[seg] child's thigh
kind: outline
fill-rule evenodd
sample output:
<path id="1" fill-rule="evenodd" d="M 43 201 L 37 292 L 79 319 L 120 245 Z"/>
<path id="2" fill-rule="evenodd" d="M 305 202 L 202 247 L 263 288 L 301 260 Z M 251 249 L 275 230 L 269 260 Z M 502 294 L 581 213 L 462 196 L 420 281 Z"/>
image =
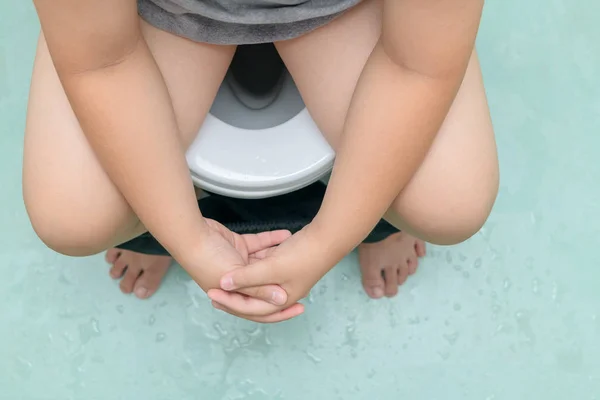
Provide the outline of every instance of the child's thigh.
<path id="1" fill-rule="evenodd" d="M 409 183 L 399 195 L 386 217 L 394 225 L 430 242 L 447 243 L 458 242 L 476 232 L 488 216 L 496 195 L 498 183 L 498 165 L 494 135 L 477 58 L 474 53 L 459 93 L 426 159 Z M 337 148 L 341 139 L 347 112 L 361 72 L 379 38 L 381 27 L 382 2 L 378 0 L 367 0 L 328 25 L 300 38 L 278 43 L 278 49 L 292 75 L 313 118 L 333 148 Z"/>
<path id="2" fill-rule="evenodd" d="M 58 251 L 73 255 L 84 255 L 98 252 L 141 233 L 143 229 L 125 200 L 103 170 L 86 140 L 64 92 L 53 65 L 43 36 L 40 35 L 31 85 L 25 136 L 23 179 L 24 198 L 33 227 L 41 238 L 51 247 Z M 191 143 L 211 105 L 234 52 L 234 47 L 220 47 L 196 43 L 159 30 L 142 22 L 143 33 L 168 87 L 180 129 L 182 143 L 187 146 Z"/>

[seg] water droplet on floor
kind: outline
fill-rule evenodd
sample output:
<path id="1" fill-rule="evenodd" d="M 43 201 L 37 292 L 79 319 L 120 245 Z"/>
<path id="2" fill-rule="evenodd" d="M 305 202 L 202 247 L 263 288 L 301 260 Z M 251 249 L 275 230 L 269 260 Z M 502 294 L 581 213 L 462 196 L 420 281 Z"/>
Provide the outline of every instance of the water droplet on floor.
<path id="1" fill-rule="evenodd" d="M 308 298 L 307 296 L 307 301 L 309 304 L 313 304 L 314 302 L 314 295 L 312 289 L 309 293 Z"/>
<path id="2" fill-rule="evenodd" d="M 482 260 L 479 256 L 474 262 L 474 268 L 479 269 L 482 265 Z"/>
<path id="3" fill-rule="evenodd" d="M 162 341 L 166 340 L 167 335 L 164 333 L 160 332 L 156 334 L 155 342 L 164 342 Z"/>
<path id="4" fill-rule="evenodd" d="M 448 252 L 447 250 L 446 255 L 446 260 L 448 264 L 452 264 L 452 255 L 449 250 Z"/>
<path id="5" fill-rule="evenodd" d="M 100 334 L 101 332 L 99 327 L 99 323 L 97 319 L 93 318 L 92 317 L 91 322 L 93 331 Z"/>
<path id="6" fill-rule="evenodd" d="M 439 351 L 438 354 L 444 361 L 448 360 L 450 356 L 450 353 L 447 351 Z"/>
<path id="7" fill-rule="evenodd" d="M 347 281 L 349 278 L 346 274 L 342 274 L 342 281 Z"/>
<path id="8" fill-rule="evenodd" d="M 227 336 L 228 332 L 218 323 L 214 323 L 213 328 L 218 332 L 220 336 Z"/>
<path id="9" fill-rule="evenodd" d="M 505 327 L 504 324 L 501 323 L 497 325 L 496 329 L 496 333 L 501 333 L 503 332 Z"/>
<path id="10" fill-rule="evenodd" d="M 58 279 L 60 283 L 67 285 L 71 285 L 72 283 L 72 281 L 67 272 L 63 269 L 60 274 Z"/>
<path id="11" fill-rule="evenodd" d="M 461 304 L 457 303 L 456 302 L 453 306 L 453 309 L 456 311 L 460 311 L 462 308 Z"/>
<path id="12" fill-rule="evenodd" d="M 28 360 L 22 357 L 17 357 L 16 362 L 16 371 L 22 378 L 29 379 L 31 375 L 33 367 L 33 364 Z"/>
<path id="13" fill-rule="evenodd" d="M 468 272 L 464 271 L 462 275 L 463 277 L 463 278 L 467 279 L 471 276 L 470 275 Z"/>
<path id="14" fill-rule="evenodd" d="M 123 314 L 124 310 L 124 306 L 119 304 L 114 308 L 116 309 L 118 313 Z"/>
<path id="15" fill-rule="evenodd" d="M 459 253 L 459 259 L 461 262 L 465 262 L 468 258 L 467 256 L 462 253 Z"/>
<path id="16" fill-rule="evenodd" d="M 370 369 L 368 373 L 367 372 L 367 377 L 368 379 L 372 379 L 376 374 L 376 371 L 374 369 Z"/>
<path id="17" fill-rule="evenodd" d="M 322 359 L 320 358 L 308 351 L 305 352 L 308 357 L 313 363 L 317 364 L 322 362 Z"/>
<path id="18" fill-rule="evenodd" d="M 503 287 L 505 291 L 508 291 L 512 285 L 512 283 L 509 278 L 505 278 L 503 282 Z"/>
<path id="19" fill-rule="evenodd" d="M 454 332 L 452 333 L 443 335 L 444 339 L 452 346 L 456 343 L 459 337 L 459 333 L 458 332 Z"/>
<path id="20" fill-rule="evenodd" d="M 99 324 L 97 320 L 92 317 L 88 322 L 79 324 L 79 334 L 81 343 L 84 344 L 88 343 L 92 338 L 100 336 L 101 332 L 100 331 Z"/>
<path id="21" fill-rule="evenodd" d="M 539 290 L 539 280 L 534 278 L 532 281 L 532 290 L 533 294 L 538 294 Z"/>
<path id="22" fill-rule="evenodd" d="M 408 323 L 411 325 L 416 325 L 420 323 L 421 322 L 420 317 L 416 316 L 408 319 Z"/>
<path id="23" fill-rule="evenodd" d="M 354 323 L 351 323 L 347 325 L 345 335 L 345 339 L 343 343 L 343 345 L 349 346 L 355 349 L 358 345 L 358 338 L 357 340 L 355 329 L 356 327 Z"/>
<path id="24" fill-rule="evenodd" d="M 531 327 L 530 318 L 530 313 L 526 310 L 520 310 L 515 313 L 515 318 L 517 322 L 517 325 L 519 329 L 524 335 L 527 339 L 527 341 L 532 343 L 535 342 L 535 335 Z"/>
<path id="25" fill-rule="evenodd" d="M 155 324 L 156 319 L 154 315 L 155 314 L 151 314 L 149 317 L 148 321 L 148 325 L 151 326 Z"/>
<path id="26" fill-rule="evenodd" d="M 456 263 L 453 267 L 456 271 L 460 271 L 462 270 L 462 266 L 457 264 Z"/>

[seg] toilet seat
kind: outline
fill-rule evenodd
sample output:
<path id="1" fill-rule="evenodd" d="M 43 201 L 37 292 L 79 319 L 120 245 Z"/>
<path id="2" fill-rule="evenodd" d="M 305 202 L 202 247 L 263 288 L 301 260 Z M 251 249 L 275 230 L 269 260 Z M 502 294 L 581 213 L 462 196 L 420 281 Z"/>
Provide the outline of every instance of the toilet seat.
<path id="1" fill-rule="evenodd" d="M 249 129 L 236 126 L 222 119 L 229 118 L 235 120 L 249 112 L 241 110 L 239 104 L 233 100 L 228 85 L 223 84 L 217 98 L 226 101 L 226 112 L 219 112 L 219 117 L 211 110 L 194 141 L 188 150 L 186 157 L 194 184 L 207 191 L 231 197 L 252 199 L 270 197 L 291 192 L 311 184 L 324 177 L 332 168 L 335 155 L 305 108 L 289 119 L 273 127 L 257 129 Z M 257 113 L 251 112 L 247 118 L 261 118 L 270 113 L 271 117 L 293 100 L 293 96 L 299 96 L 291 77 L 287 77 L 282 92 L 276 101 L 279 105 L 269 110 L 272 106 Z"/>

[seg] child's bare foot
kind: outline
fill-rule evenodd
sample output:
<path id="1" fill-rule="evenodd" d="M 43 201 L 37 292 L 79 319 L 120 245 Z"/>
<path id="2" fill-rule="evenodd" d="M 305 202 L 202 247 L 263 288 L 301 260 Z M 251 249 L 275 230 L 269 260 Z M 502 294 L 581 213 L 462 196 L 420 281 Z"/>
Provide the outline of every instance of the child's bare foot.
<path id="1" fill-rule="evenodd" d="M 120 288 L 122 292 L 128 294 L 134 292 L 137 297 L 141 299 L 146 299 L 156 292 L 172 261 L 172 257 L 148 255 L 120 249 L 109 249 L 106 254 L 106 261 L 112 265 L 109 274 L 114 280 L 123 277 L 120 283 Z"/>
<path id="2" fill-rule="evenodd" d="M 403 232 L 399 232 L 378 243 L 360 245 L 358 249 L 363 285 L 366 292 L 371 298 L 392 297 L 398 293 L 398 286 L 404 283 L 409 275 L 415 274 L 418 264 L 418 258 L 425 256 L 425 243 Z"/>

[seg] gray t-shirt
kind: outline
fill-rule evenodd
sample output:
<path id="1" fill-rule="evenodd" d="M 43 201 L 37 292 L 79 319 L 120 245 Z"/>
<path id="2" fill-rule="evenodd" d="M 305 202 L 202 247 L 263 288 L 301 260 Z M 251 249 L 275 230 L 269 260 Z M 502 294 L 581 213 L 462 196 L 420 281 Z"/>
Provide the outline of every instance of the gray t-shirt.
<path id="1" fill-rule="evenodd" d="M 362 1 L 360 0 L 138 0 L 138 7 L 143 18 L 155 26 L 190 38 L 194 40 L 220 44 L 237 44 L 266 42 L 289 39 L 310 31 L 328 22 L 336 16 Z"/>

